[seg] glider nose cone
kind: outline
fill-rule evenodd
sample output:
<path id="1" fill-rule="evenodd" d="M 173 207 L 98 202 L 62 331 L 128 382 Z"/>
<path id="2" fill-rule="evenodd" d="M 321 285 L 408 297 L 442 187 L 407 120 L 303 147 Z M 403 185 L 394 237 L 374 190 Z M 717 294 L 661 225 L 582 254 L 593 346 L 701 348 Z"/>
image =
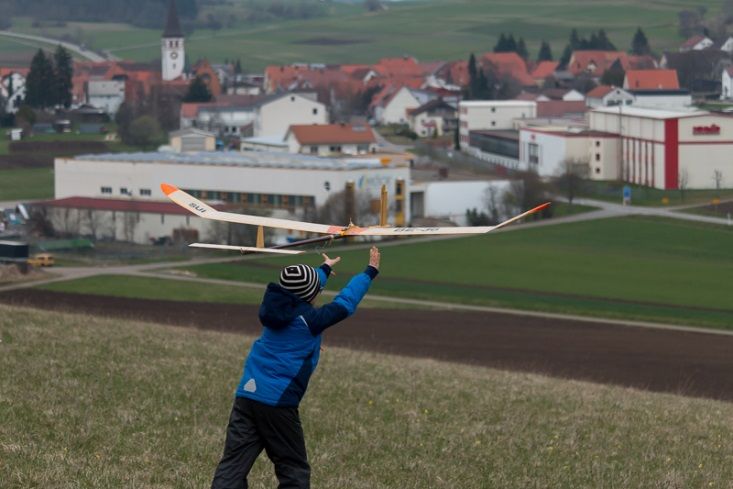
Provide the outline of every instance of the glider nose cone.
<path id="1" fill-rule="evenodd" d="M 161 183 L 161 188 L 163 192 L 167 195 L 169 195 L 174 192 L 178 190 L 177 188 L 171 185 L 165 183 Z"/>

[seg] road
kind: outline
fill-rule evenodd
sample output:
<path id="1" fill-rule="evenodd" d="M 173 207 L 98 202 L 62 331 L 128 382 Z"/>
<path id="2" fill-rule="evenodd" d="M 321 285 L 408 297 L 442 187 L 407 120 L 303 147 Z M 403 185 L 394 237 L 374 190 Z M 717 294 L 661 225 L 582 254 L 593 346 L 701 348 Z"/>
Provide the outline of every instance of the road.
<path id="1" fill-rule="evenodd" d="M 12 39 L 22 44 L 29 45 L 28 43 L 24 43 L 23 41 L 30 41 L 34 43 L 50 44 L 54 48 L 59 45 L 63 46 L 67 50 L 79 57 L 94 62 L 100 62 L 117 59 L 111 56 L 106 57 L 75 44 L 55 39 L 32 35 L 11 32 L 9 31 L 0 31 L 0 36 Z"/>

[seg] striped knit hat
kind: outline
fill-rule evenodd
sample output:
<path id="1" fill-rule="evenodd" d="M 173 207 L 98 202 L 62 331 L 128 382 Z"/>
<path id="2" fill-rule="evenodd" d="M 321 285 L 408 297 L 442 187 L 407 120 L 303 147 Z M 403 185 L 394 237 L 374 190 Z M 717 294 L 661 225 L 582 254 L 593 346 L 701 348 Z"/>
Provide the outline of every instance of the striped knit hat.
<path id="1" fill-rule="evenodd" d="M 282 271 L 279 278 L 279 282 L 282 287 L 297 295 L 306 302 L 310 302 L 316 297 L 320 290 L 320 282 L 317 271 L 312 267 L 307 265 L 299 264 L 286 267 Z"/>

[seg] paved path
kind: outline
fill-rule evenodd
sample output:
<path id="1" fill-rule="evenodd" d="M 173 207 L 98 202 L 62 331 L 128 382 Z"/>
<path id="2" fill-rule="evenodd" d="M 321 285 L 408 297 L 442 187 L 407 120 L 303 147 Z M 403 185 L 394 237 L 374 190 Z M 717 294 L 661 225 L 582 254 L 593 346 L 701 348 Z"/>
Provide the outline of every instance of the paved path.
<path id="1" fill-rule="evenodd" d="M 12 39 L 22 44 L 35 46 L 39 43 L 52 45 L 54 49 L 59 45 L 78 56 L 92 62 L 102 62 L 113 58 L 111 57 L 106 57 L 95 52 L 83 48 L 79 45 L 51 38 L 5 31 L 0 31 L 0 36 Z M 23 41 L 31 41 L 29 43 Z"/>

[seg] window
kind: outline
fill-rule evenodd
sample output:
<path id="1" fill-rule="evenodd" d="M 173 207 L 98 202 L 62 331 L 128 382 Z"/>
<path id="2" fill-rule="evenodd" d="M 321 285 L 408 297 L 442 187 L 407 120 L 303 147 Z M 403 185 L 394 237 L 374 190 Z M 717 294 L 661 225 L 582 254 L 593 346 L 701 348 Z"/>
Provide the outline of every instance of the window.
<path id="1" fill-rule="evenodd" d="M 310 154 L 318 154 L 318 146 L 310 146 Z"/>
<path id="2" fill-rule="evenodd" d="M 492 107 L 491 110 L 492 113 L 495 113 L 496 111 L 496 107 Z"/>
<path id="3" fill-rule="evenodd" d="M 104 194 L 112 194 L 112 188 L 110 187 L 101 187 L 101 193 Z"/>
<path id="4" fill-rule="evenodd" d="M 151 190 L 149 189 L 140 189 L 139 193 L 140 193 L 141 196 L 151 196 Z"/>
<path id="5" fill-rule="evenodd" d="M 290 102 L 294 102 L 295 100 L 295 96 L 291 96 L 290 100 L 292 101 Z"/>
<path id="6" fill-rule="evenodd" d="M 600 141 L 595 141 L 595 145 L 596 147 L 600 147 L 601 144 Z"/>
<path id="7" fill-rule="evenodd" d="M 597 167 L 596 169 L 595 167 L 595 172 L 596 174 L 600 174 L 601 173 L 601 169 Z"/>
<path id="8" fill-rule="evenodd" d="M 595 161 L 601 161 L 601 157 L 600 153 L 596 153 L 595 156 Z"/>
<path id="9" fill-rule="evenodd" d="M 496 126 L 496 121 L 492 121 L 491 124 L 492 127 Z"/>
<path id="10" fill-rule="evenodd" d="M 125 195 L 131 195 L 127 187 L 120 187 L 120 194 Z"/>
<path id="11" fill-rule="evenodd" d="M 528 145 L 528 149 L 529 163 L 536 164 L 538 164 L 539 160 L 538 153 L 539 155 L 539 147 L 536 143 L 531 143 Z"/>
<path id="12" fill-rule="evenodd" d="M 333 153 L 340 152 L 342 151 L 342 147 L 339 145 L 334 145 L 329 147 L 329 151 Z"/>
<path id="13" fill-rule="evenodd" d="M 318 115 L 318 108 L 313 108 L 312 110 L 312 114 L 314 115 Z"/>

